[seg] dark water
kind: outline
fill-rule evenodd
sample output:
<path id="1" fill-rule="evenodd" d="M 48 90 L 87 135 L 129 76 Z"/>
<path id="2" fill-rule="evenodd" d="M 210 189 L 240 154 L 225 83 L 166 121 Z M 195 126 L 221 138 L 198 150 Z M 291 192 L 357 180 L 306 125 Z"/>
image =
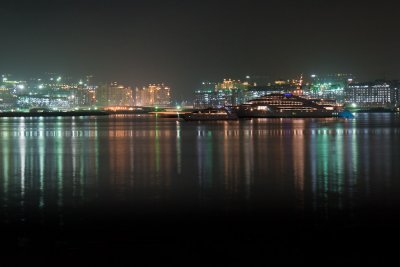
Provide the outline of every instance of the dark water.
<path id="1" fill-rule="evenodd" d="M 123 261 L 168 264 L 253 263 L 260 260 L 265 263 L 334 262 L 385 262 L 396 258 L 397 245 L 391 245 L 400 235 L 400 116 L 393 114 L 359 114 L 356 120 L 324 119 L 266 119 L 226 122 L 179 122 L 173 119 L 159 119 L 143 116 L 52 118 L 0 118 L 0 221 L 2 254 L 12 255 L 16 261 L 23 259 L 48 260 L 53 257 L 73 261 L 78 258 L 87 261 L 118 263 Z"/>

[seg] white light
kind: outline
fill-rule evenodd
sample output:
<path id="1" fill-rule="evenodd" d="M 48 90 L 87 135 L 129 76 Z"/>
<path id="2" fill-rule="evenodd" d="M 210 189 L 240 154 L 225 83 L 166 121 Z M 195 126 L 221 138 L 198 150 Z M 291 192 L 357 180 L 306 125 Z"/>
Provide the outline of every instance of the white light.
<path id="1" fill-rule="evenodd" d="M 314 74 L 310 76 L 312 77 L 310 78 L 316 78 L 316 75 Z"/>
<path id="2" fill-rule="evenodd" d="M 18 89 L 24 89 L 26 87 L 23 85 L 18 85 L 18 87 L 17 85 Z"/>

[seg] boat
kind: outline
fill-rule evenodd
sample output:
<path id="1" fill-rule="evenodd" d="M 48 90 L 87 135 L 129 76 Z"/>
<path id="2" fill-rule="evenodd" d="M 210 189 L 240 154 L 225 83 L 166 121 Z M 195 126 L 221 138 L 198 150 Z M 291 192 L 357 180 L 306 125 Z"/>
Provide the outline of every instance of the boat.
<path id="1" fill-rule="evenodd" d="M 286 93 L 282 94 L 271 94 L 253 99 L 246 103 L 241 105 L 237 109 L 237 114 L 239 118 L 310 118 L 320 118 L 337 116 L 337 111 L 331 108 L 328 108 L 315 102 L 300 96 L 294 95 L 290 93 Z"/>
<path id="2" fill-rule="evenodd" d="M 237 120 L 238 118 L 237 114 L 234 113 L 230 110 L 226 108 L 221 108 L 217 109 L 211 108 L 207 108 L 209 109 L 197 110 L 190 113 L 182 114 L 182 118 L 186 121 L 210 121 L 229 120 Z"/>
<path id="3" fill-rule="evenodd" d="M 160 112 L 149 112 L 149 114 L 154 115 L 157 117 L 162 118 L 178 118 L 183 117 L 181 116 L 189 112 L 175 111 L 162 111 Z"/>

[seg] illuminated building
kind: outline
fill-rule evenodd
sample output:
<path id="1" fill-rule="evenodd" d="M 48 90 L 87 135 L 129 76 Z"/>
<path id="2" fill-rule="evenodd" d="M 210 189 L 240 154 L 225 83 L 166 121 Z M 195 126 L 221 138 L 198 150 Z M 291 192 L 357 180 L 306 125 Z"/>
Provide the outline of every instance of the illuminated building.
<path id="1" fill-rule="evenodd" d="M 218 105 L 216 89 L 216 83 L 212 82 L 203 82 L 200 87 L 200 90 L 196 90 L 195 93 L 195 98 L 194 102 L 193 107 L 196 108 L 200 109 L 213 107 Z"/>
<path id="2" fill-rule="evenodd" d="M 114 83 L 99 86 L 96 90 L 96 97 L 97 105 L 102 107 L 113 106 L 133 106 L 133 99 L 132 88 L 121 85 L 116 82 L 112 82 Z"/>
<path id="3" fill-rule="evenodd" d="M 140 88 L 136 88 L 135 91 L 135 102 L 137 106 L 162 106 L 166 107 L 171 105 L 171 91 L 170 87 L 163 84 L 151 84 L 146 87 Z"/>
<path id="4" fill-rule="evenodd" d="M 259 85 L 255 82 L 251 82 L 251 78 L 249 75 L 244 82 L 227 79 L 220 83 L 211 83 L 207 82 L 203 83 L 200 90 L 195 91 L 194 107 L 198 108 L 219 107 L 223 106 L 240 105 L 252 99 L 260 97 L 268 94 L 290 92 L 294 92 L 298 86 L 298 81 L 293 82 L 291 81 L 280 80 L 264 85 Z"/>
<path id="5" fill-rule="evenodd" d="M 39 95 L 19 95 L 18 98 L 17 103 L 17 107 L 21 109 L 44 108 L 49 108 L 59 110 L 67 110 L 71 108 L 70 101 L 69 97 L 63 96 L 59 96 Z"/>
<path id="6" fill-rule="evenodd" d="M 355 106 L 359 108 L 394 108 L 398 104 L 399 100 L 399 85 L 397 82 L 385 81 L 374 81 L 376 82 L 360 83 L 352 83 L 348 85 L 345 89 L 345 103 Z"/>
<path id="7" fill-rule="evenodd" d="M 304 91 L 303 90 L 303 86 L 304 78 L 303 80 L 303 75 L 302 73 L 299 79 L 299 80 L 294 81 L 293 84 L 295 84 L 296 88 L 297 89 L 293 90 L 293 94 L 299 96 L 303 95 Z"/>
<path id="8" fill-rule="evenodd" d="M 281 79 L 279 80 L 275 80 L 274 83 L 276 85 L 285 85 L 289 83 L 290 82 Z"/>
<path id="9" fill-rule="evenodd" d="M 335 99 L 340 102 L 344 102 L 345 95 L 344 91 L 347 85 L 355 82 L 355 77 L 351 74 L 335 73 L 337 74 L 319 75 L 314 74 L 310 76 L 310 82 L 309 89 L 304 93 L 312 97 L 319 98 L 330 98 Z"/>
<path id="10" fill-rule="evenodd" d="M 11 109 L 15 106 L 17 98 L 12 94 L 11 93 L 9 89 L 4 86 L 0 86 L 0 110 L 7 110 Z"/>
<path id="11" fill-rule="evenodd" d="M 229 79 L 224 79 L 222 83 L 203 82 L 200 90 L 195 91 L 194 109 L 195 108 L 222 107 L 223 106 L 237 105 L 243 103 L 246 99 L 246 92 L 249 85 L 247 81 L 245 82 Z"/>

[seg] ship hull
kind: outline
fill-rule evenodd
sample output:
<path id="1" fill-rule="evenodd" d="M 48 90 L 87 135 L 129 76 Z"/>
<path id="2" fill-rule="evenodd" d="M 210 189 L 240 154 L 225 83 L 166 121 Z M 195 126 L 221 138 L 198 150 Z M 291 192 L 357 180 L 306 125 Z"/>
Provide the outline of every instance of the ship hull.
<path id="1" fill-rule="evenodd" d="M 237 120 L 238 118 L 239 117 L 227 115 L 210 115 L 200 114 L 202 115 L 194 114 L 186 114 L 181 117 L 186 121 L 220 121 L 233 120 Z"/>
<path id="2" fill-rule="evenodd" d="M 334 111 L 327 110 L 307 111 L 278 111 L 276 112 L 272 111 L 246 110 L 238 110 L 237 114 L 239 118 L 323 118 L 334 117 Z"/>

